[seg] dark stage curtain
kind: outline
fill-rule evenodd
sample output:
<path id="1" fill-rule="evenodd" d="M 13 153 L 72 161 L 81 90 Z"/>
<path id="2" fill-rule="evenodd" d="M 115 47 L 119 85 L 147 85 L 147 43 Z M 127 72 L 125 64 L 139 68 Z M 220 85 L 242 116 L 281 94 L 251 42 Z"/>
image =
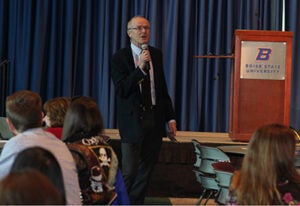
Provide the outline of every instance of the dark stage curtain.
<path id="1" fill-rule="evenodd" d="M 228 132 L 230 69 L 232 65 L 232 59 L 202 59 L 194 58 L 195 55 L 230 55 L 233 51 L 234 29 L 277 30 L 281 30 L 283 1 L 277 0 L 128 0 L 0 0 L 0 61 L 9 60 L 10 64 L 9 93 L 23 89 L 29 89 L 40 93 L 44 101 L 57 96 L 89 95 L 96 99 L 102 111 L 106 128 L 116 128 L 114 89 L 110 76 L 110 61 L 113 54 L 119 49 L 128 45 L 129 41 L 126 32 L 127 21 L 134 15 L 143 15 L 151 21 L 151 45 L 161 48 L 164 54 L 164 61 L 165 71 L 169 92 L 174 103 L 179 130 L 218 132 Z M 298 16 L 299 3 L 295 0 L 286 0 L 286 29 L 295 32 L 294 39 L 294 56 L 297 55 L 300 43 L 298 36 L 299 25 Z M 293 98 L 291 109 L 293 127 L 299 128 L 300 108 L 300 95 L 296 90 L 298 86 L 299 74 L 297 70 L 298 60 L 294 57 L 293 66 Z"/>
<path id="2" fill-rule="evenodd" d="M 292 127 L 293 127 L 299 131 L 300 131 L 300 95 L 299 91 L 300 85 L 300 69 L 299 71 L 300 60 L 299 56 L 300 52 L 300 20 L 300 15 L 299 11 L 300 7 L 300 1 L 295 0 L 291 0 L 286 2 L 286 30 L 289 30 L 294 32 L 293 44 L 293 56 L 292 63 L 293 67 L 292 72 L 292 76 L 291 99 L 291 123 Z"/>

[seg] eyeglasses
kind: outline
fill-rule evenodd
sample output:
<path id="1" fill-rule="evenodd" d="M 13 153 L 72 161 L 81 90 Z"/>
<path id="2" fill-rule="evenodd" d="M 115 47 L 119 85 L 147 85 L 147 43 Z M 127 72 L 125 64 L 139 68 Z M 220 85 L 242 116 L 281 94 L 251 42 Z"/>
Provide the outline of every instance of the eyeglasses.
<path id="1" fill-rule="evenodd" d="M 142 31 L 143 29 L 146 30 L 150 30 L 150 27 L 148 26 L 136 26 L 138 27 L 128 28 L 128 30 L 133 30 Z"/>

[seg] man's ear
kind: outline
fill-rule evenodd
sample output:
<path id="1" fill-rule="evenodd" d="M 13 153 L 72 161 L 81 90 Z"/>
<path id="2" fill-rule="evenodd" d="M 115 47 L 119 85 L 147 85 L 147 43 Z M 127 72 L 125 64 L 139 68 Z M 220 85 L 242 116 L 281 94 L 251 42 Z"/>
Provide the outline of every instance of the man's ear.
<path id="1" fill-rule="evenodd" d="M 15 128 L 15 127 L 12 122 L 10 118 L 7 117 L 6 120 L 9 130 L 15 135 L 19 134 L 18 133 L 16 129 Z"/>

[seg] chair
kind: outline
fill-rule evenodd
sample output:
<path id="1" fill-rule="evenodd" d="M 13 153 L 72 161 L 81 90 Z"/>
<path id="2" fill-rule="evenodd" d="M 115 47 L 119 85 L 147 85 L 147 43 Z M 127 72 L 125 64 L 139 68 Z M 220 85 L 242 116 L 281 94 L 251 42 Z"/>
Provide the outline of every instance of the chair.
<path id="1" fill-rule="evenodd" d="M 8 125 L 6 121 L 6 117 L 0 117 L 0 139 L 7 140 L 14 136 L 10 130 L 9 129 Z"/>
<path id="2" fill-rule="evenodd" d="M 200 205 L 204 197 L 206 198 L 204 205 L 206 205 L 209 199 L 217 194 L 220 188 L 219 187 L 219 186 L 215 180 L 215 176 L 209 176 L 205 174 L 204 174 L 200 171 L 194 170 L 195 175 L 196 173 L 197 181 L 202 184 L 203 190 L 203 191 L 196 204 L 196 205 Z M 207 192 L 209 192 L 207 197 L 204 196 L 206 196 Z"/>
<path id="3" fill-rule="evenodd" d="M 212 164 L 213 169 L 215 170 L 216 176 L 215 180 L 219 187 L 219 192 L 216 197 L 215 200 L 217 203 L 221 204 L 225 204 L 226 202 L 226 198 L 227 198 L 229 193 L 229 189 L 234 170 L 235 170 L 234 166 L 229 162 L 217 162 Z"/>
<path id="4" fill-rule="evenodd" d="M 231 162 L 214 162 L 216 163 L 212 163 L 212 166 L 215 171 L 223 171 L 233 173 L 235 170 L 235 168 Z"/>
<path id="5" fill-rule="evenodd" d="M 192 143 L 194 148 L 194 152 L 196 159 L 195 158 L 194 168 L 196 168 L 192 171 L 195 173 L 196 181 L 202 185 L 201 176 L 204 174 L 199 171 L 199 168 L 201 164 L 201 157 L 200 146 L 200 142 L 194 139 L 193 138 Z M 203 197 L 201 195 L 196 204 L 200 204 L 201 201 Z"/>
<path id="6" fill-rule="evenodd" d="M 200 155 L 201 157 L 200 146 L 200 142 L 194 139 L 193 138 L 192 143 L 194 147 L 194 151 L 196 158 L 196 162 L 195 160 L 194 166 L 195 168 L 199 168 L 201 164 L 201 159 Z"/>
<path id="7" fill-rule="evenodd" d="M 199 168 L 200 171 L 207 174 L 215 174 L 215 172 L 212 166 L 212 163 L 219 162 L 230 162 L 230 159 L 228 155 L 221 150 L 215 147 L 200 145 L 201 159 L 201 164 Z"/>
<path id="8" fill-rule="evenodd" d="M 219 149 L 214 147 L 206 146 L 199 144 L 195 145 L 200 151 L 200 165 L 198 169 L 194 169 L 194 172 L 196 176 L 197 181 L 202 185 L 203 189 L 203 191 L 198 200 L 196 204 L 200 204 L 203 199 L 207 194 L 208 191 L 208 195 L 204 204 L 205 205 L 211 197 L 216 197 L 220 189 L 220 187 L 216 181 L 215 179 L 216 177 L 216 173 L 213 168 L 211 164 L 217 162 L 226 162 L 224 161 L 230 162 L 230 158 L 222 151 Z"/>

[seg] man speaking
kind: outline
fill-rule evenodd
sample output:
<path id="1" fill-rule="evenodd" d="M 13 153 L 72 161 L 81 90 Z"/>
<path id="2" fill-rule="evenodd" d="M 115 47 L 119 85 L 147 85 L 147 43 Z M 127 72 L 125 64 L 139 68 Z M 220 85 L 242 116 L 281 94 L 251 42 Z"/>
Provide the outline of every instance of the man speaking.
<path id="1" fill-rule="evenodd" d="M 162 52 L 158 49 L 148 45 L 150 34 L 150 24 L 148 20 L 140 16 L 135 16 L 128 22 L 127 29 L 127 33 L 131 42 L 130 46 L 117 51 L 112 60 L 111 69 L 111 73 L 114 84 L 117 103 L 117 114 L 118 126 L 121 138 L 122 164 L 122 173 L 129 197 L 132 204 L 143 204 L 150 176 L 154 166 L 157 161 L 162 142 L 162 137 L 166 136 L 166 124 L 167 122 L 169 131 L 175 135 L 177 130 L 176 126 L 175 115 L 171 99 L 168 93 L 163 67 L 163 61 Z"/>

